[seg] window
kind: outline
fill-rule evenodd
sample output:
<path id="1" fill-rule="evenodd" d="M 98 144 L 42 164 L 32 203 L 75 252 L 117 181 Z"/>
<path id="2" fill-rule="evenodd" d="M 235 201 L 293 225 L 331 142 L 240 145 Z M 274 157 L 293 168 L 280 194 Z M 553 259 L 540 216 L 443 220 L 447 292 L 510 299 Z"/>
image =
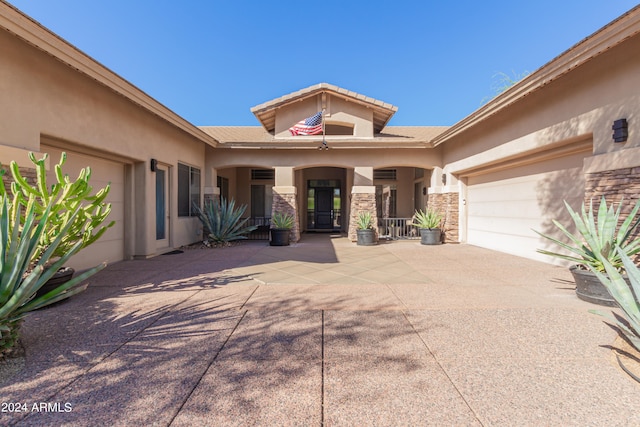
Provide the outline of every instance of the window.
<path id="1" fill-rule="evenodd" d="M 270 218 L 271 216 L 273 194 L 271 185 L 251 185 L 251 205 L 250 209 L 252 218 Z"/>
<path id="2" fill-rule="evenodd" d="M 374 177 L 373 175 L 374 180 L 382 180 L 395 181 L 397 178 L 397 173 L 396 169 L 378 169 L 374 170 Z"/>
<path id="3" fill-rule="evenodd" d="M 217 185 L 220 190 L 220 197 L 226 199 L 224 200 L 229 200 L 229 179 L 224 177 L 218 176 L 217 179 Z"/>
<path id="4" fill-rule="evenodd" d="M 178 163 L 178 217 L 195 216 L 194 205 L 200 206 L 200 170 L 197 168 Z"/>
<path id="5" fill-rule="evenodd" d="M 397 190 L 395 185 L 376 185 L 376 205 L 378 218 L 397 218 Z"/>
<path id="6" fill-rule="evenodd" d="M 273 169 L 251 169 L 251 180 L 274 180 L 275 178 L 275 170 Z"/>

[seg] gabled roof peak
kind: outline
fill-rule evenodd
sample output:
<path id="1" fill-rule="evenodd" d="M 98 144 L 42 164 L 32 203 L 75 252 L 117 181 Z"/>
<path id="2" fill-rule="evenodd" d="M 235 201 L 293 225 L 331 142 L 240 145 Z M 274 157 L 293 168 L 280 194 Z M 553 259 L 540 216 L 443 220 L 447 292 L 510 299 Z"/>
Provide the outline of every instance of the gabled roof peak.
<path id="1" fill-rule="evenodd" d="M 280 107 L 322 93 L 329 93 L 347 100 L 360 103 L 374 110 L 374 128 L 375 132 L 379 132 L 388 122 L 393 115 L 398 109 L 396 106 L 328 83 L 319 83 L 282 96 L 258 105 L 251 108 L 251 112 L 256 116 L 266 130 L 270 132 L 275 128 L 275 110 Z"/>

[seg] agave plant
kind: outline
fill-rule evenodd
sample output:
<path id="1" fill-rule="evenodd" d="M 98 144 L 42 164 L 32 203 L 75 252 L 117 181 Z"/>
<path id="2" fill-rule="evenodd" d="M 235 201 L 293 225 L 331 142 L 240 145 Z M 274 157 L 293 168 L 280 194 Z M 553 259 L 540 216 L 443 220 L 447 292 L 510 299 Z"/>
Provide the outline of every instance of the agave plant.
<path id="1" fill-rule="evenodd" d="M 595 218 L 592 200 L 587 211 L 583 202 L 580 215 L 574 211 L 565 200 L 565 205 L 575 224 L 578 234 L 573 234 L 557 221 L 553 220 L 554 225 L 568 237 L 571 243 L 565 243 L 553 237 L 536 231 L 540 235 L 552 241 L 556 244 L 572 253 L 573 255 L 564 254 L 540 249 L 536 252 L 567 260 L 599 272 L 605 272 L 604 259 L 618 271 L 623 271 L 622 254 L 628 257 L 640 253 L 640 239 L 634 238 L 634 234 L 640 224 L 640 218 L 633 222 L 640 207 L 640 199 L 635 205 L 632 211 L 618 229 L 622 202 L 615 211 L 612 203 L 609 207 L 603 196 Z M 617 245 L 621 250 L 615 250 Z"/>
<path id="2" fill-rule="evenodd" d="M 245 234 L 257 229 L 257 226 L 244 226 L 249 218 L 241 219 L 246 209 L 246 205 L 242 205 L 236 208 L 234 199 L 228 201 L 223 198 L 220 201 L 214 199 L 211 201 L 207 201 L 202 209 L 198 206 L 194 205 L 195 212 L 202 223 L 208 240 L 217 243 L 225 243 L 246 238 Z"/>
<path id="3" fill-rule="evenodd" d="M 590 312 L 606 317 L 614 323 L 630 344 L 640 351 L 640 304 L 637 297 L 640 296 L 640 270 L 625 253 L 625 250 L 618 246 L 613 249 L 617 254 L 629 279 L 628 283 L 619 271 L 608 259 L 601 255 L 597 255 L 604 267 L 606 274 L 595 269 L 592 269 L 593 272 L 607 289 L 623 312 L 625 321 L 617 316 L 614 318 L 596 310 L 590 310 Z M 638 381 L 640 380 L 627 369 L 618 358 L 618 361 L 623 369 Z"/>
<path id="4" fill-rule="evenodd" d="M 79 212 L 80 208 L 71 213 L 69 220 L 60 230 L 60 234 L 53 239 L 48 246 L 38 257 L 37 263 L 32 261 L 39 250 L 41 239 L 47 231 L 48 223 L 55 201 L 51 200 L 42 213 L 36 213 L 38 209 L 34 195 L 30 196 L 26 204 L 24 215 L 18 210 L 13 209 L 6 195 L 0 195 L 0 355 L 12 347 L 16 341 L 20 324 L 24 316 L 29 312 L 57 302 L 83 291 L 88 285 L 77 285 L 103 268 L 105 263 L 89 270 L 39 297 L 34 297 L 36 293 L 70 257 L 77 253 L 83 245 L 83 241 L 77 241 L 69 250 L 56 260 L 50 268 L 45 268 L 61 245 Z"/>
<path id="5" fill-rule="evenodd" d="M 356 228 L 359 230 L 365 230 L 372 229 L 373 227 L 373 218 L 371 212 L 365 211 L 361 211 L 363 212 L 359 212 L 356 222 Z"/>
<path id="6" fill-rule="evenodd" d="M 290 214 L 279 212 L 275 212 L 271 220 L 272 223 L 275 229 L 291 229 L 294 224 L 294 216 Z"/>
<path id="7" fill-rule="evenodd" d="M 439 228 L 442 221 L 443 216 L 439 213 L 433 209 L 430 208 L 425 211 L 420 210 L 416 210 L 413 219 L 412 223 L 419 228 L 424 229 L 435 229 Z"/>

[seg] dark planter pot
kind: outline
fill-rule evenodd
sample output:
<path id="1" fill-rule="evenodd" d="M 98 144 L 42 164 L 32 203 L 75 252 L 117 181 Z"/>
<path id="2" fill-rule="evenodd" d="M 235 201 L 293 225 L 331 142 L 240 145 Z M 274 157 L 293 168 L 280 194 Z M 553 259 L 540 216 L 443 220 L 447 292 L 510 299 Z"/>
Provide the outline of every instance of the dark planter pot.
<path id="1" fill-rule="evenodd" d="M 442 243 L 441 238 L 441 229 L 420 229 L 421 240 L 421 244 L 426 245 L 438 245 Z"/>
<path id="2" fill-rule="evenodd" d="M 39 297 L 51 291 L 70 280 L 73 276 L 75 272 L 74 268 L 68 267 L 63 267 L 56 272 L 36 293 L 36 297 Z"/>
<path id="3" fill-rule="evenodd" d="M 364 246 L 371 246 L 376 244 L 375 237 L 375 233 L 373 229 L 368 229 L 364 230 L 356 230 L 357 236 L 357 245 Z"/>
<path id="4" fill-rule="evenodd" d="M 569 268 L 574 278 L 576 285 L 576 295 L 581 299 L 588 302 L 605 306 L 616 306 L 617 304 L 604 285 L 600 282 L 595 274 L 590 271 L 581 269 L 577 265 Z M 628 277 L 625 277 L 625 280 L 630 284 Z"/>
<path id="5" fill-rule="evenodd" d="M 290 245 L 290 237 L 291 229 L 283 229 L 274 228 L 270 229 L 271 237 L 270 246 L 286 246 Z"/>

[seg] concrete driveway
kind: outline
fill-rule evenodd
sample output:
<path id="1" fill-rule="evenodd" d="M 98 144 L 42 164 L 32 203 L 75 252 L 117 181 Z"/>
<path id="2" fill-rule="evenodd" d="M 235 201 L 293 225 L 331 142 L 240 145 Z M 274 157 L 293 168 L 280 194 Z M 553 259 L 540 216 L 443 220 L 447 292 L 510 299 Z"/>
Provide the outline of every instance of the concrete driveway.
<path id="1" fill-rule="evenodd" d="M 114 264 L 92 278 L 89 290 L 62 304 L 31 314 L 23 325 L 23 344 L 27 355 L 24 370 L 0 386 L 2 425 L 101 425 L 218 426 L 275 425 L 317 426 L 466 425 L 640 425 L 640 387 L 615 365 L 609 346 L 613 345 L 617 334 L 587 310 L 598 307 L 576 299 L 568 270 L 467 245 L 422 246 L 416 242 L 387 243 L 372 247 L 358 247 L 340 236 L 304 235 L 301 242 L 288 247 L 270 247 L 264 242 L 245 242 L 225 249 L 187 250 L 183 253 Z"/>

